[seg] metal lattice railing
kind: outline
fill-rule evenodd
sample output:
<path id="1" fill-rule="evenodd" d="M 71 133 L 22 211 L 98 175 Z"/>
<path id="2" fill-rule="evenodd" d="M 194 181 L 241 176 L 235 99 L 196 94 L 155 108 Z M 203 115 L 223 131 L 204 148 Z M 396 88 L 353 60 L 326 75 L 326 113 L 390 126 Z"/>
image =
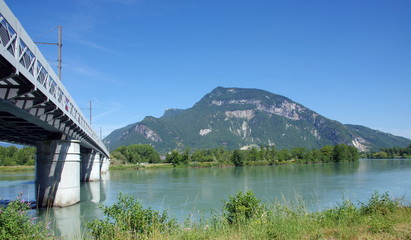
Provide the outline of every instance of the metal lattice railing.
<path id="1" fill-rule="evenodd" d="M 3 1 L 0 1 L 0 46 L 8 51 L 3 54 L 10 54 L 9 58 L 14 59 L 15 65 L 21 66 L 15 66 L 19 73 L 23 75 L 57 106 L 65 114 L 71 118 L 99 147 L 103 151 L 105 155 L 109 154 L 103 143 L 98 137 L 85 119 L 86 119 L 73 99 L 63 85 L 51 67 L 18 21 Z"/>

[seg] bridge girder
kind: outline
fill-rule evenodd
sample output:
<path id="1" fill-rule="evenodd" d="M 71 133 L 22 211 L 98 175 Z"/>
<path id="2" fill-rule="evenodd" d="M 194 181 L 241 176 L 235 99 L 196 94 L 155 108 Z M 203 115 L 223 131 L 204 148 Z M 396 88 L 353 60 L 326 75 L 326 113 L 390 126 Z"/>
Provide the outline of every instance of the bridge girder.
<path id="1" fill-rule="evenodd" d="M 0 120 L 0 141 L 8 141 L 26 144 L 32 144 L 43 139 L 57 138 L 74 139 L 80 140 L 82 145 L 96 150 L 109 157 L 108 151 L 102 142 L 97 136 L 78 107 L 53 70 L 17 19 L 4 2 L 0 1 Z M 16 118 L 5 116 L 7 112 Z M 38 136 L 29 136 L 30 132 Z M 20 117 L 20 121 L 15 119 Z M 2 119 L 1 113 L 4 115 Z M 14 138 L 11 134 L 15 134 Z"/>

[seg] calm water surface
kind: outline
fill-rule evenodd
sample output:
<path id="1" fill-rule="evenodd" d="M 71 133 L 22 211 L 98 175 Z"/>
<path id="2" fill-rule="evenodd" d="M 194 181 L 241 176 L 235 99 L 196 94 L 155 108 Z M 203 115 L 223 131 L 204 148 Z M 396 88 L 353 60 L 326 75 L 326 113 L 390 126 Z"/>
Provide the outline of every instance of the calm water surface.
<path id="1" fill-rule="evenodd" d="M 144 206 L 159 210 L 168 210 L 169 215 L 175 217 L 181 222 L 190 217 L 195 220 L 201 215 L 208 216 L 213 209 L 218 210 L 222 209 L 223 200 L 227 200 L 229 195 L 233 195 L 239 191 L 245 191 L 252 190 L 256 196 L 266 202 L 285 199 L 294 200 L 298 197 L 302 198 L 309 209 L 314 211 L 333 206 L 343 199 L 349 199 L 355 202 L 359 201 L 366 202 L 374 191 L 387 192 L 396 197 L 404 197 L 405 201 L 411 202 L 411 160 L 367 160 L 363 159 L 355 163 L 318 164 L 310 165 L 271 166 L 231 168 L 173 169 L 132 170 L 123 170 L 111 171 L 103 176 L 103 181 L 82 184 L 81 189 L 82 202 L 71 207 L 48 210 L 43 216 L 47 215 L 56 226 L 56 231 L 63 235 L 75 233 L 80 236 L 80 225 L 84 220 L 88 221 L 100 216 L 98 205 L 112 205 L 120 192 L 130 194 L 141 200 Z M 0 172 L 0 199 L 13 199 L 22 191 L 24 199 L 34 200 L 34 172 L 20 172 L 16 173 Z"/>

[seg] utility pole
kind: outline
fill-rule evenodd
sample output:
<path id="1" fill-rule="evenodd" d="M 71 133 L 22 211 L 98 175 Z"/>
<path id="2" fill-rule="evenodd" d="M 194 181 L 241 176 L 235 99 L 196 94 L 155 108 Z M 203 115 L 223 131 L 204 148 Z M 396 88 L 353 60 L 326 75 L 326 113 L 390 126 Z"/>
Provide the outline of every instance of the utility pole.
<path id="1" fill-rule="evenodd" d="M 91 127 L 92 121 L 92 102 L 90 99 L 89 104 L 89 108 L 81 108 L 79 109 L 89 110 L 89 123 Z"/>
<path id="2" fill-rule="evenodd" d="M 58 65 L 58 76 L 61 82 L 61 78 L 62 60 L 62 26 L 57 26 L 58 30 L 58 43 L 54 43 L 40 42 L 35 42 L 33 43 L 40 44 L 53 45 L 57 45 L 58 47 L 58 61 L 57 59 Z"/>
<path id="3" fill-rule="evenodd" d="M 90 99 L 90 109 L 89 107 L 90 113 L 90 127 L 92 124 L 92 102 Z"/>
<path id="4" fill-rule="evenodd" d="M 62 26 L 58 26 L 58 61 L 58 76 L 61 82 L 61 77 L 62 61 Z"/>

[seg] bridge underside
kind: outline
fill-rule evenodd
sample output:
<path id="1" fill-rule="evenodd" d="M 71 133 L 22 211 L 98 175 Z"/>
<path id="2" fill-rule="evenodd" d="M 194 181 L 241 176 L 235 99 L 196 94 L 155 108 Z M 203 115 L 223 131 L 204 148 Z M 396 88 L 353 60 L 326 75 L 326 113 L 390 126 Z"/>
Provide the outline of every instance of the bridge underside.
<path id="1" fill-rule="evenodd" d="M 36 189 L 37 207 L 62 207 L 71 205 L 80 201 L 80 181 L 99 181 L 102 173 L 108 170 L 108 159 L 92 146 L 90 137 L 84 132 L 67 116 L 58 108 L 40 91 L 22 76 L 15 73 L 15 69 L 0 56 L 0 141 L 36 146 L 37 150 L 36 157 Z"/>
<path id="2" fill-rule="evenodd" d="M 35 145 L 35 143 L 39 141 L 43 141 L 51 138 L 52 133 L 36 125 L 14 115 L 8 112 L 0 111 L 0 139 L 7 142 L 24 144 L 25 145 Z M 55 133 L 55 137 L 54 135 L 53 138 L 58 137 L 59 133 Z M 4 109 L 1 105 L 0 109 Z"/>
<path id="3" fill-rule="evenodd" d="M 15 68 L 0 56 L 0 140 L 15 143 L 34 145 L 39 141 L 54 139 L 62 139 L 71 138 L 80 140 L 81 144 L 91 148 L 95 147 L 90 143 L 92 139 L 76 125 L 70 117 L 66 115 L 38 89 L 21 75 L 17 73 Z"/>
<path id="4" fill-rule="evenodd" d="M 74 204 L 80 200 L 80 181 L 100 181 L 100 174 L 108 169 L 109 159 L 109 153 L 101 140 L 96 134 L 67 90 L 18 20 L 4 2 L 0 0 L 0 141 L 36 146 L 36 195 L 38 206 L 61 207 Z"/>

